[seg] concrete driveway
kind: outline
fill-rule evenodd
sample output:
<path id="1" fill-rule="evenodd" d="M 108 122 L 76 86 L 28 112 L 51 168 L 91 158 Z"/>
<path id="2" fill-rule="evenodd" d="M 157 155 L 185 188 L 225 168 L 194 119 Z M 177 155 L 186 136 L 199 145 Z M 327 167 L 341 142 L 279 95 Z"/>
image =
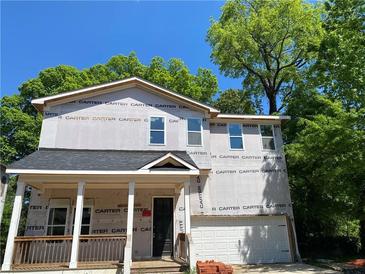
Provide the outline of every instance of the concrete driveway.
<path id="1" fill-rule="evenodd" d="M 291 273 L 298 274 L 339 274 L 340 272 L 335 271 L 321 268 L 305 264 L 296 264 L 282 264 L 248 265 L 234 265 L 234 273 L 256 274 L 267 273 L 272 274 L 276 273 L 283 274 L 287 274 Z"/>

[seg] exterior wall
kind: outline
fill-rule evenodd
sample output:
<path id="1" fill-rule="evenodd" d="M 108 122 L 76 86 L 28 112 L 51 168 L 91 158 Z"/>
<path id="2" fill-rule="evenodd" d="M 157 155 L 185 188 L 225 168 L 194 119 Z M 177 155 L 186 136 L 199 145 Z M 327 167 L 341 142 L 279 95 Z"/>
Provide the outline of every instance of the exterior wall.
<path id="1" fill-rule="evenodd" d="M 281 130 L 279 125 L 275 125 L 274 128 L 276 147 L 276 151 L 263 151 L 261 141 L 258 124 L 243 124 L 243 132 L 244 150 L 230 150 L 229 137 L 227 130 L 227 123 L 210 123 L 211 135 L 211 162 L 212 168 L 208 176 L 200 176 L 192 185 L 192 215 L 247 215 L 270 214 L 284 214 L 292 216 L 292 208 L 288 183 L 285 159 L 282 149 L 282 143 Z"/>
<path id="2" fill-rule="evenodd" d="M 209 122 L 203 119 L 203 147 L 187 146 L 187 123 L 186 119 L 191 117 L 204 118 L 204 113 L 198 112 L 138 88 L 131 88 L 122 91 L 118 91 L 52 107 L 45 111 L 41 134 L 39 148 L 92 149 L 131 150 L 186 150 L 193 155 L 202 153 L 206 158 L 196 160 L 200 168 L 207 168 L 209 164 Z M 149 145 L 149 116 L 165 116 L 166 126 L 166 145 Z"/>
<path id="3" fill-rule="evenodd" d="M 138 88 L 132 88 L 121 91 L 117 91 L 86 99 L 52 107 L 45 111 L 40 143 L 40 147 L 53 148 L 84 149 L 156 150 L 186 150 L 201 169 L 210 169 L 210 174 L 192 178 L 191 197 L 191 210 L 193 215 L 246 215 L 269 214 L 286 214 L 292 217 L 292 211 L 285 160 L 282 150 L 282 142 L 280 125 L 276 124 L 274 128 L 276 147 L 276 151 L 263 151 L 258 125 L 252 121 L 243 124 L 244 151 L 230 150 L 227 126 L 228 122 L 241 123 L 236 121 L 223 120 L 209 120 L 204 114 Z M 149 116 L 166 116 L 166 146 L 149 145 Z M 203 147 L 193 147 L 187 146 L 187 117 L 203 117 Z"/>
<path id="4" fill-rule="evenodd" d="M 183 193 L 180 194 L 180 190 L 176 193 L 175 189 L 137 189 L 135 191 L 135 202 L 133 244 L 133 257 L 138 258 L 151 257 L 152 237 L 152 197 L 157 196 L 164 196 L 173 197 L 175 202 L 174 223 L 174 238 L 176 238 L 178 233 L 184 232 L 184 208 Z M 125 234 L 127 223 L 128 189 L 118 190 L 119 189 L 107 190 L 100 190 L 86 189 L 84 206 L 92 205 L 91 225 L 90 234 Z M 68 228 L 65 234 L 71 234 L 72 210 L 76 203 L 76 189 L 46 189 L 44 193 L 40 193 L 36 190 L 32 189 L 26 228 L 25 236 L 37 236 L 46 235 L 48 212 L 49 206 L 51 199 L 66 199 L 69 201 L 68 219 Z"/>

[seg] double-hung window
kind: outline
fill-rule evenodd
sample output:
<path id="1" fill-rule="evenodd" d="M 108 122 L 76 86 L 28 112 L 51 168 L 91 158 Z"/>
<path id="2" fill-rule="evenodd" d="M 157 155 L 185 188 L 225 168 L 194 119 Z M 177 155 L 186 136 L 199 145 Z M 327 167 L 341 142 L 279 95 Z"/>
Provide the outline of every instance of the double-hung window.
<path id="1" fill-rule="evenodd" d="M 69 204 L 69 200 L 65 199 L 52 199 L 50 202 L 49 209 L 47 227 L 47 235 L 65 235 L 66 233 L 67 224 L 68 212 Z"/>
<path id="2" fill-rule="evenodd" d="M 261 135 L 262 143 L 263 150 L 274 150 L 276 149 L 275 146 L 274 134 L 273 127 L 272 125 L 261 125 L 259 126 Z"/>
<path id="3" fill-rule="evenodd" d="M 188 132 L 188 145 L 193 146 L 201 146 L 202 144 L 202 119 L 200 118 L 188 118 L 187 122 Z"/>
<path id="4" fill-rule="evenodd" d="M 165 143 L 165 118 L 163 117 L 151 117 L 150 120 L 150 144 L 153 145 L 164 145 Z"/>
<path id="5" fill-rule="evenodd" d="M 229 132 L 230 146 L 231 149 L 238 150 L 243 150 L 243 143 L 242 128 L 241 124 L 229 124 L 228 128 Z"/>

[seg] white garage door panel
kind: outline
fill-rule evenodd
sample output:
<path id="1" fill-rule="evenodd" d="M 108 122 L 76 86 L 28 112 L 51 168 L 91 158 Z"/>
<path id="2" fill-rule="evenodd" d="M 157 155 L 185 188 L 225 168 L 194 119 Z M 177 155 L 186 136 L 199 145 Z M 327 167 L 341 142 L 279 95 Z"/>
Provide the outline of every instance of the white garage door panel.
<path id="1" fill-rule="evenodd" d="M 290 262 L 291 258 L 289 250 L 289 242 L 285 216 L 260 216 L 256 217 L 192 217 L 192 236 L 195 250 L 198 260 L 210 260 L 212 259 L 228 263 L 238 264 L 243 263 L 263 263 Z"/>

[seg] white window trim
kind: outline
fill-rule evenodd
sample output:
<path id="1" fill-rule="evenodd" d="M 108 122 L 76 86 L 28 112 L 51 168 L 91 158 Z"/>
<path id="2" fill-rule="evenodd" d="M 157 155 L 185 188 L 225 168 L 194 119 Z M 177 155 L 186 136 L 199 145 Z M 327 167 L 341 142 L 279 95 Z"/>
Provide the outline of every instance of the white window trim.
<path id="1" fill-rule="evenodd" d="M 245 146 L 243 130 L 243 125 L 240 123 L 227 123 L 227 124 L 226 128 L 227 126 L 228 140 L 228 145 L 230 150 L 233 151 L 243 151 L 245 150 Z M 238 136 L 231 136 L 229 130 L 229 126 L 233 124 L 235 124 L 240 126 L 241 130 L 242 147 L 243 148 L 233 148 L 231 147 L 231 143 L 230 138 L 233 137 L 240 137 Z"/>
<path id="2" fill-rule="evenodd" d="M 203 139 L 203 119 L 200 117 L 187 117 L 186 120 L 186 128 L 187 136 L 186 134 L 187 146 L 190 147 L 203 147 L 204 140 Z M 200 120 L 201 124 L 201 128 L 200 131 L 189 131 L 188 126 L 188 121 L 189 119 L 193 119 Z M 189 132 L 196 133 L 200 133 L 201 137 L 201 144 L 199 145 L 189 144 Z"/>
<path id="3" fill-rule="evenodd" d="M 158 115 L 152 115 L 150 116 L 149 117 L 149 122 L 148 139 L 148 144 L 151 146 L 166 146 L 167 141 L 166 139 L 167 135 L 166 132 L 166 120 L 167 122 L 166 116 Z M 164 130 L 163 128 L 164 136 L 164 143 L 159 144 L 151 143 L 151 131 L 161 131 L 163 130 L 159 130 L 151 129 L 151 118 L 163 118 L 164 122 Z"/>
<path id="4" fill-rule="evenodd" d="M 56 227 L 53 225 L 49 225 L 49 217 L 50 211 L 53 207 L 53 209 L 60 208 L 67 208 L 66 215 L 66 219 L 64 235 L 68 235 L 70 230 L 69 229 L 69 218 L 68 218 L 70 211 L 70 199 L 62 198 L 53 198 L 49 200 L 49 201 L 46 219 L 46 224 L 45 228 L 44 235 L 48 235 L 48 228 L 51 227 Z M 62 226 L 60 225 L 55 225 L 58 226 Z"/>
<path id="5" fill-rule="evenodd" d="M 270 152 L 277 151 L 277 145 L 275 136 L 274 127 L 272 124 L 258 124 L 258 128 L 260 136 L 261 150 L 263 151 Z M 268 136 L 262 136 L 261 130 L 261 126 L 271 126 L 272 136 L 274 143 L 274 149 L 264 149 L 262 139 L 266 137 L 267 138 L 271 138 Z"/>
<path id="6" fill-rule="evenodd" d="M 92 202 L 90 203 L 86 202 L 89 200 L 87 198 L 84 202 L 83 208 L 90 208 L 91 210 L 90 219 L 89 230 L 89 234 L 87 235 L 90 235 L 92 230 L 93 215 L 94 207 Z M 72 228 L 74 224 L 73 225 L 74 216 L 76 208 L 76 206 L 73 206 L 72 209 L 70 222 L 69 227 L 69 231 L 71 232 L 73 231 Z M 82 220 L 80 221 L 82 222 Z M 81 224 L 82 227 L 82 223 Z M 81 234 L 81 231 L 80 232 Z"/>

